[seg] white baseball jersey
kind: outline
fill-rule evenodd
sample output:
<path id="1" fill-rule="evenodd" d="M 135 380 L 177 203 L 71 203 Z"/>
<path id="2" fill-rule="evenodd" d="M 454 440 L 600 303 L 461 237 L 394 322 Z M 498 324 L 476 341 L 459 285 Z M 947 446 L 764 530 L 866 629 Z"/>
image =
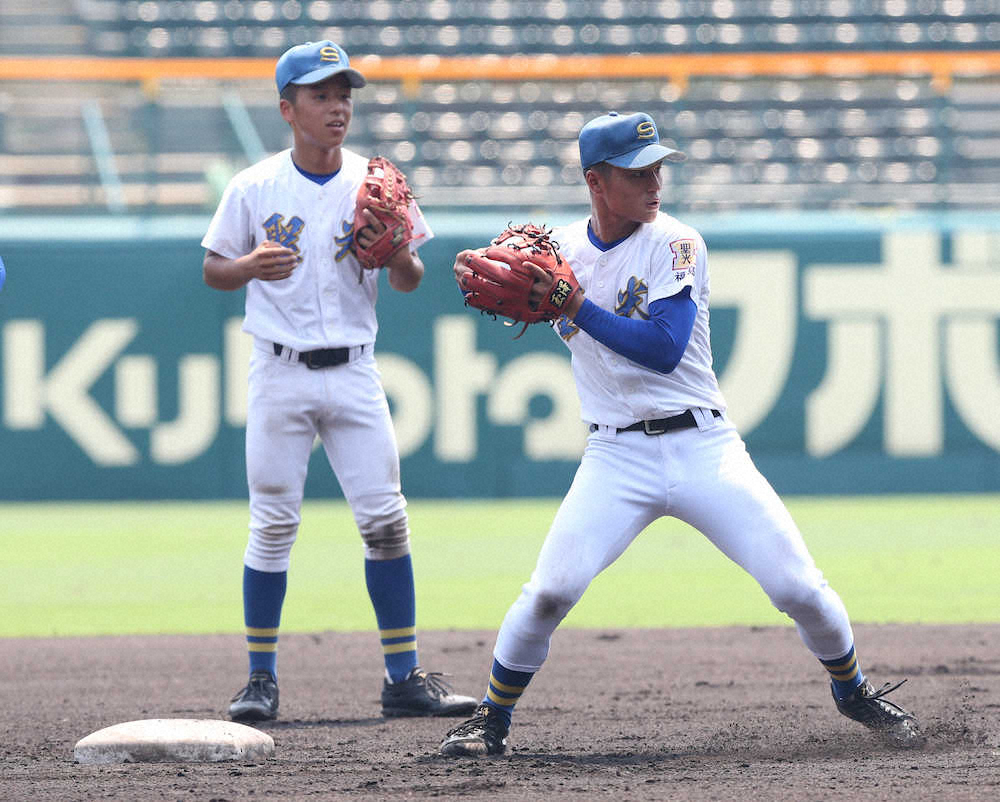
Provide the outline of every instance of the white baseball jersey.
<path id="1" fill-rule="evenodd" d="M 287 280 L 267 282 L 251 280 L 246 287 L 246 308 L 243 330 L 267 341 L 279 343 L 299 351 L 374 343 L 378 326 L 375 311 L 379 270 L 363 270 L 351 251 L 356 197 L 367 171 L 368 159 L 344 147 L 342 169 L 323 186 L 303 176 L 292 162 L 290 148 L 244 169 L 230 181 L 201 245 L 231 260 L 249 254 L 261 241 L 269 240 L 298 251 L 302 261 Z M 415 202 L 412 206 L 414 225 L 413 250 L 434 236 Z"/>
<path id="2" fill-rule="evenodd" d="M 691 336 L 678 367 L 668 375 L 647 369 L 602 345 L 566 319 L 555 326 L 572 352 L 572 366 L 580 397 L 582 416 L 586 422 L 623 428 L 639 420 L 660 418 L 677 414 L 689 408 L 726 409 L 713 369 L 709 328 L 709 281 L 705 243 L 696 230 L 661 211 L 653 222 L 641 225 L 628 238 L 606 251 L 599 249 L 588 237 L 588 219 L 581 220 L 553 232 L 553 236 L 584 289 L 586 297 L 604 309 L 632 318 L 649 318 L 649 303 L 674 295 L 689 286 L 697 312 Z"/>
<path id="3" fill-rule="evenodd" d="M 400 486 L 398 451 L 387 401 L 372 350 L 377 331 L 375 308 L 379 271 L 363 269 L 351 251 L 357 193 L 367 173 L 367 158 L 343 148 L 343 165 L 336 175 L 321 186 L 297 171 L 288 149 L 245 169 L 231 180 L 201 245 L 231 260 L 248 254 L 265 239 L 296 250 L 302 259 L 289 278 L 276 281 L 248 281 L 243 329 L 256 337 L 250 363 L 246 439 L 247 474 L 250 496 L 250 533 L 244 564 L 258 571 L 286 571 L 298 525 L 307 469 L 316 436 L 321 442 L 362 533 L 399 518 L 406 504 Z M 295 353 L 328 348 L 348 348 L 347 363 L 312 371 Z M 431 231 L 414 203 L 414 239 L 411 249 L 431 238 Z"/>

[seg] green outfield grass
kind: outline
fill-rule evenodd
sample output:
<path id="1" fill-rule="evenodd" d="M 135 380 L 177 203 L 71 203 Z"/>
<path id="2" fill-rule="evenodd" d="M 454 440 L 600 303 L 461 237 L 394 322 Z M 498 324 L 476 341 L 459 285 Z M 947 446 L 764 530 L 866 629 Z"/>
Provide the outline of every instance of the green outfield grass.
<path id="1" fill-rule="evenodd" d="M 0 504 L 0 636 L 241 632 L 241 578 L 247 514 L 245 501 L 204 503 Z M 855 622 L 955 622 L 1000 621 L 1000 494 L 834 498 L 794 497 L 786 500 L 822 570 L 844 600 Z M 558 499 L 469 502 L 411 501 L 410 510 L 418 599 L 418 626 L 425 629 L 494 629 L 528 577 Z M 787 624 L 755 584 L 687 525 L 666 518 L 646 530 L 620 560 L 597 579 L 565 624 L 580 627 L 667 627 Z M 362 546 L 345 503 L 307 501 L 290 572 L 282 631 L 356 630 L 373 628 L 374 618 L 364 587 Z"/>

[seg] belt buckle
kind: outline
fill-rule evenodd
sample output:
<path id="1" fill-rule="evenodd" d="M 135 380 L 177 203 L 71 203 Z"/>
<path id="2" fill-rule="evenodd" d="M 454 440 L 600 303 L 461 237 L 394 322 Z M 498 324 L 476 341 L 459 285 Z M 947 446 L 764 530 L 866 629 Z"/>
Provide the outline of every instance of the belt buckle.
<path id="1" fill-rule="evenodd" d="M 308 351 L 310 352 L 301 353 L 300 358 L 310 370 L 316 370 L 325 366 L 321 364 L 314 364 L 313 359 L 316 352 L 314 351 Z"/>
<path id="2" fill-rule="evenodd" d="M 661 420 L 642 420 L 643 430 L 646 435 L 660 435 L 666 432 L 667 428 L 663 423 L 666 419 Z M 652 426 L 651 424 L 662 424 L 658 427 Z"/>

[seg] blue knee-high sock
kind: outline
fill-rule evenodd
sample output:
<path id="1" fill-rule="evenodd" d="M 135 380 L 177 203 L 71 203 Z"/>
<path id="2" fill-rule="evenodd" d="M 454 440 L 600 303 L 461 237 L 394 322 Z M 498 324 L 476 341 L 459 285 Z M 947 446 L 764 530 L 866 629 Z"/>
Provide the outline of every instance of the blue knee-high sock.
<path id="1" fill-rule="evenodd" d="M 411 555 L 388 560 L 365 559 L 365 575 L 368 592 L 375 612 L 381 640 L 386 670 L 391 682 L 396 682 L 405 679 L 413 668 L 418 666 L 415 620 L 415 595 Z"/>
<path id="2" fill-rule="evenodd" d="M 276 679 L 277 640 L 282 607 L 287 585 L 287 572 L 261 572 L 244 565 L 243 585 L 244 614 L 250 673 L 260 670 L 266 670 Z"/>
<path id="3" fill-rule="evenodd" d="M 851 648 L 844 656 L 831 660 L 820 660 L 830 674 L 834 693 L 838 699 L 845 699 L 866 680 L 857 659 L 853 644 Z"/>
<path id="4" fill-rule="evenodd" d="M 508 727 L 510 726 L 512 713 L 516 704 L 533 676 L 535 672 L 527 672 L 517 671 L 504 667 L 499 661 L 494 658 L 488 688 L 483 700 L 484 704 L 491 706 L 499 712 Z"/>

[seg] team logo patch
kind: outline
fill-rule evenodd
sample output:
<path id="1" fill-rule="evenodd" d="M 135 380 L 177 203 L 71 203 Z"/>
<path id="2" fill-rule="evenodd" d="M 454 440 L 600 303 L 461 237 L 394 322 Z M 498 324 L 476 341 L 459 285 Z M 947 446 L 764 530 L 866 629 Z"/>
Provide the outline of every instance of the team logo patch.
<path id="1" fill-rule="evenodd" d="M 680 271 L 694 270 L 695 265 L 696 249 L 695 241 L 691 239 L 683 239 L 670 242 L 670 247 L 674 255 L 672 269 Z"/>
<path id="2" fill-rule="evenodd" d="M 648 285 L 640 278 L 633 276 L 627 280 L 626 288 L 617 292 L 617 303 L 615 309 L 615 314 L 624 317 L 631 317 L 635 315 L 644 320 L 648 319 L 649 315 L 642 307 L 648 293 Z"/>
<path id="3" fill-rule="evenodd" d="M 656 132 L 655 125 L 651 122 L 647 120 L 639 123 L 637 126 L 637 139 L 651 139 L 656 137 Z"/>
<path id="4" fill-rule="evenodd" d="M 323 62 L 339 63 L 340 59 L 339 51 L 335 48 L 329 47 L 323 47 L 320 51 L 320 60 Z"/>

